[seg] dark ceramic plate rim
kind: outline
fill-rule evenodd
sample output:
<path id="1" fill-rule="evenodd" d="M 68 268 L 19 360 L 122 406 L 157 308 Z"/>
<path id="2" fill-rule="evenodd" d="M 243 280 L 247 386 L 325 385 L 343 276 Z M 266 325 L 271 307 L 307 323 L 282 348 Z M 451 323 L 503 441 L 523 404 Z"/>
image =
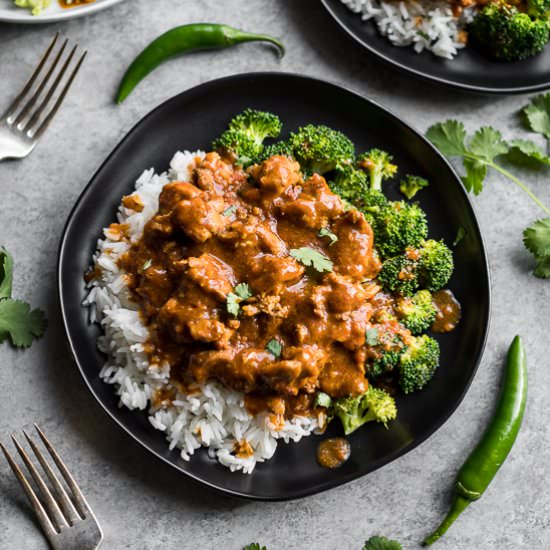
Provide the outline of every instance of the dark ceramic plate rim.
<path id="1" fill-rule="evenodd" d="M 269 501 L 284 501 L 300 498 L 319 493 L 334 487 L 346 484 L 373 471 L 406 454 L 432 436 L 450 417 L 456 410 L 464 398 L 475 376 L 486 346 L 491 316 L 491 292 L 489 266 L 484 240 L 471 200 L 451 165 L 427 139 L 391 111 L 357 92 L 333 82 L 312 77 L 283 72 L 253 72 L 233 75 L 217 79 L 198 85 L 171 98 L 159 105 L 138 121 L 116 146 L 97 170 L 79 196 L 71 210 L 63 230 L 58 252 L 57 272 L 58 286 L 58 295 L 65 332 L 71 353 L 86 386 L 104 411 L 118 427 L 155 457 L 179 472 L 200 483 L 225 494 L 250 500 Z M 76 346 L 71 334 L 65 303 L 62 275 L 64 267 L 65 249 L 69 232 L 75 213 L 104 168 L 128 139 L 140 130 L 140 126 L 153 117 L 171 102 L 213 87 L 219 87 L 236 79 L 244 79 L 252 77 L 266 77 L 275 78 L 279 76 L 285 79 L 289 77 L 303 80 L 319 85 L 331 86 L 343 92 L 351 94 L 382 111 L 399 125 L 412 132 L 432 150 L 443 161 L 463 195 L 470 209 L 470 215 L 481 246 L 481 255 L 487 279 L 487 304 L 486 317 L 483 323 L 484 329 L 477 356 L 474 362 L 470 377 L 454 403 L 423 436 L 417 438 L 404 447 L 377 460 L 367 470 L 355 473 L 343 482 L 338 480 L 284 496 L 258 495 L 227 488 L 203 479 L 191 471 L 184 470 L 150 447 L 129 429 L 109 410 L 93 387 L 81 364 Z M 227 475 L 235 475 L 228 470 Z"/>
<path id="2" fill-rule="evenodd" d="M 328 0 L 320 0 L 324 7 L 332 18 L 345 33 L 364 48 L 384 62 L 395 67 L 399 70 L 426 81 L 436 82 L 443 85 L 471 92 L 486 94 L 505 95 L 530 93 L 545 90 L 550 87 L 550 72 L 547 82 L 525 86 L 507 87 L 494 87 L 469 84 L 462 82 L 437 76 L 418 69 L 412 68 L 394 59 L 375 48 L 350 28 L 346 24 L 329 4 Z"/>

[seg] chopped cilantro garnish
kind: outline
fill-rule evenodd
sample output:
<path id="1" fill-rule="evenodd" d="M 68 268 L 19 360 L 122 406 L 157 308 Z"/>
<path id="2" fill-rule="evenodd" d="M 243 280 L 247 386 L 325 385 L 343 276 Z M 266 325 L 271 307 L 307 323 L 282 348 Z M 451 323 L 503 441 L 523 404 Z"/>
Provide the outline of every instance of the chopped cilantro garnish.
<path id="1" fill-rule="evenodd" d="M 152 259 L 149 258 L 144 262 L 142 266 L 142 270 L 144 271 L 150 268 L 152 264 Z"/>
<path id="2" fill-rule="evenodd" d="M 332 398 L 327 394 L 323 392 L 319 392 L 316 396 L 314 403 L 314 407 L 319 407 L 330 408 L 332 404 Z"/>
<path id="3" fill-rule="evenodd" d="M 370 346 L 375 346 L 379 344 L 380 343 L 378 329 L 376 328 L 370 328 L 366 330 L 366 343 Z"/>
<path id="4" fill-rule="evenodd" d="M 228 313 L 229 313 L 236 317 L 238 316 L 240 309 L 240 302 L 241 302 L 249 298 L 253 295 L 249 286 L 247 283 L 239 283 L 234 289 L 234 291 L 229 293 L 226 300 L 226 306 Z"/>
<path id="5" fill-rule="evenodd" d="M 227 217 L 230 217 L 236 213 L 237 207 L 234 205 L 232 205 L 225 210 L 223 211 L 223 215 Z"/>
<path id="6" fill-rule="evenodd" d="M 329 246 L 331 246 L 336 242 L 338 241 L 338 237 L 326 227 L 322 227 L 319 231 L 318 235 L 321 237 L 328 237 L 330 240 Z"/>
<path id="7" fill-rule="evenodd" d="M 282 351 L 282 345 L 279 341 L 275 339 L 271 339 L 267 344 L 265 349 L 270 353 L 276 358 L 280 358 Z"/>
<path id="8" fill-rule="evenodd" d="M 308 247 L 300 247 L 302 248 L 290 250 L 290 255 L 307 267 L 312 267 L 319 272 L 328 272 L 332 271 L 333 265 L 332 261 L 323 254 L 312 248 Z"/>

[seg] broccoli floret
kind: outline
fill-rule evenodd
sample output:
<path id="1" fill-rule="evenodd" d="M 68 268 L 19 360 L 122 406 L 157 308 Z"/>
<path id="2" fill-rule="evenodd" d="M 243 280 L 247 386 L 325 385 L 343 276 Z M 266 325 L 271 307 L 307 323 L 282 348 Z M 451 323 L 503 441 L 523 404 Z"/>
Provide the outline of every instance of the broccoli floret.
<path id="1" fill-rule="evenodd" d="M 371 363 L 367 363 L 365 366 L 367 377 L 371 380 L 388 373 L 393 372 L 398 363 L 403 350 L 396 351 L 392 350 L 385 350 L 380 353 L 380 357 Z"/>
<path id="2" fill-rule="evenodd" d="M 440 351 L 438 342 L 432 338 L 426 335 L 415 337 L 414 338 L 400 358 L 399 369 L 399 383 L 403 391 L 407 394 L 423 388 L 431 379 L 439 364 Z"/>
<path id="3" fill-rule="evenodd" d="M 529 14 L 520 12 L 516 7 L 500 3 L 491 3 L 480 10 L 469 27 L 469 35 L 472 39 L 485 54 L 491 57 L 508 61 L 516 61 L 530 57 L 540 52 L 549 41 L 549 28 L 546 20 L 531 18 Z"/>
<path id="4" fill-rule="evenodd" d="M 345 163 L 337 166 L 335 172 L 334 178 L 329 183 L 331 190 L 347 201 L 359 206 L 365 194 L 369 191 L 369 187 L 366 173 L 357 168 L 351 163 Z"/>
<path id="5" fill-rule="evenodd" d="M 381 375 L 391 373 L 399 363 L 399 359 L 405 348 L 406 347 L 401 334 L 403 331 L 402 327 L 393 315 L 391 316 L 386 316 L 384 320 L 367 328 L 366 335 L 367 357 L 365 367 L 366 374 L 371 380 Z"/>
<path id="6" fill-rule="evenodd" d="M 418 260 L 409 257 L 406 253 L 386 260 L 383 264 L 382 268 L 378 275 L 378 279 L 386 290 L 397 293 L 403 296 L 412 296 L 418 289 L 420 284 L 418 274 Z"/>
<path id="7" fill-rule="evenodd" d="M 547 19 L 550 11 L 550 0 L 526 0 L 526 13 L 532 17 L 537 18 L 543 19 Z"/>
<path id="8" fill-rule="evenodd" d="M 436 241 L 431 239 L 424 242 L 419 250 L 418 274 L 420 287 L 427 289 L 433 292 L 438 290 L 445 286 L 451 277 L 454 267 L 453 256 L 451 250 L 447 247 L 443 241 Z"/>
<path id="9" fill-rule="evenodd" d="M 375 231 L 375 245 L 383 258 L 389 258 L 397 255 L 401 253 L 408 247 L 418 247 L 427 236 L 428 230 L 428 225 L 426 216 L 423 210 L 416 204 L 412 204 L 401 201 L 390 202 L 384 207 L 376 218 Z"/>
<path id="10" fill-rule="evenodd" d="M 426 187 L 428 187 L 429 183 L 427 180 L 418 176 L 411 175 L 407 175 L 405 179 L 400 182 L 400 190 L 402 194 L 410 200 L 417 194 L 417 192 Z"/>
<path id="11" fill-rule="evenodd" d="M 346 435 L 350 434 L 367 422 L 372 421 L 383 423 L 387 428 L 387 423 L 396 418 L 397 412 L 395 401 L 388 393 L 380 389 L 375 388 L 371 386 L 365 393 L 355 397 L 340 398 L 335 401 L 334 406 L 334 414 L 340 418 Z"/>
<path id="12" fill-rule="evenodd" d="M 410 330 L 412 334 L 418 335 L 427 330 L 436 318 L 436 309 L 432 301 L 432 294 L 427 290 L 421 290 L 413 296 L 409 298 L 405 297 L 401 297 L 397 302 L 396 310 L 403 325 Z"/>
<path id="13" fill-rule="evenodd" d="M 371 189 L 379 191 L 382 191 L 382 184 L 383 180 L 390 178 L 397 172 L 397 166 L 392 163 L 393 157 L 386 152 L 375 148 L 367 152 L 360 155 L 357 159 L 358 166 L 366 170 L 369 175 Z"/>
<path id="14" fill-rule="evenodd" d="M 258 160 L 261 161 L 265 160 L 273 156 L 284 156 L 294 158 L 291 146 L 287 141 L 281 141 L 265 146 Z"/>
<path id="15" fill-rule="evenodd" d="M 213 148 L 224 151 L 235 156 L 242 164 L 248 164 L 257 160 L 263 151 L 263 143 L 266 138 L 270 137 L 275 138 L 279 136 L 282 128 L 282 124 L 278 116 L 271 113 L 251 109 L 247 109 L 236 116 L 230 121 L 228 129 L 219 138 L 213 142 Z"/>
<path id="16" fill-rule="evenodd" d="M 317 173 L 321 175 L 334 170 L 337 166 L 352 162 L 355 155 L 355 149 L 353 143 L 341 132 L 322 125 L 307 125 L 290 134 L 289 143 L 292 149 L 294 156 L 307 174 Z"/>

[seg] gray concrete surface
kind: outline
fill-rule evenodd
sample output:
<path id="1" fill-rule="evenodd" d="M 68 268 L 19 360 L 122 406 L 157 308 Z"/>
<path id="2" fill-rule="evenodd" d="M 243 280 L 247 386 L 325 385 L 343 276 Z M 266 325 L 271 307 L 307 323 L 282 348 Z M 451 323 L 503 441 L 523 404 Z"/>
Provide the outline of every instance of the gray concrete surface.
<path id="1" fill-rule="evenodd" d="M 341 83 L 382 102 L 422 131 L 435 121 L 458 116 L 471 128 L 481 123 L 495 124 L 511 137 L 519 124 L 512 113 L 525 103 L 526 97 L 481 97 L 459 93 L 405 77 L 377 63 L 343 36 L 315 0 L 194 0 L 127 0 L 113 9 L 64 24 L 29 27 L 0 24 L 0 111 L 22 84 L 40 52 L 57 29 L 89 49 L 89 58 L 71 94 L 44 141 L 26 161 L 0 164 L 0 240 L 16 257 L 15 295 L 45 309 L 51 322 L 46 336 L 28 351 L 18 353 L 5 344 L 0 347 L 0 440 L 6 442 L 11 432 L 39 421 L 68 460 L 104 527 L 107 549 L 214 549 L 239 550 L 248 542 L 259 540 L 271 550 L 359 550 L 367 537 L 379 533 L 401 540 L 404 549 L 413 549 L 444 512 L 454 474 L 489 418 L 506 348 L 517 331 L 525 336 L 530 362 L 530 394 L 526 419 L 515 449 L 482 500 L 467 511 L 438 547 L 444 550 L 550 548 L 550 425 L 548 421 L 550 281 L 537 280 L 530 273 L 532 263 L 521 243 L 522 228 L 542 214 L 534 204 L 508 182 L 492 176 L 485 192 L 474 200 L 490 254 L 493 291 L 493 319 L 486 352 L 472 388 L 454 416 L 433 437 L 407 455 L 365 478 L 319 495 L 288 503 L 253 503 L 230 499 L 203 489 L 155 461 L 114 426 L 89 395 L 67 353 L 57 305 L 55 277 L 57 247 L 65 219 L 87 180 L 130 127 L 157 104 L 177 93 L 209 79 L 251 70 L 281 70 L 309 74 Z M 174 24 L 210 19 L 283 36 L 289 52 L 281 62 L 261 46 L 252 45 L 207 56 L 188 57 L 159 69 L 154 77 L 144 82 L 124 107 L 114 107 L 112 97 L 121 74 L 143 44 Z M 47 548 L 24 499 L 5 464 L 0 462 L 0 549 L 5 550 L 37 550 Z M 549 204 L 548 173 L 528 176 L 533 189 Z"/>

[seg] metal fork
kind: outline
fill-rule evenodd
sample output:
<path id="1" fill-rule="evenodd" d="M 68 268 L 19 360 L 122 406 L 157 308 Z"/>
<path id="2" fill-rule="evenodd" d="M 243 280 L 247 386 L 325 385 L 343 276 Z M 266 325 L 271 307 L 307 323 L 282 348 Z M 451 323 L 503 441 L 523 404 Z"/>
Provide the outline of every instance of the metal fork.
<path id="1" fill-rule="evenodd" d="M 34 441 L 23 431 L 24 435 L 50 483 L 49 487 L 27 453 L 23 449 L 16 438 L 12 435 L 13 442 L 26 467 L 39 490 L 40 499 L 24 474 L 7 450 L 5 446 L 0 443 L 1 448 L 13 472 L 19 481 L 27 496 L 36 514 L 43 531 L 54 550 L 94 550 L 100 547 L 103 537 L 102 531 L 92 511 L 75 481 L 55 450 L 38 426 L 34 424 L 35 429 L 70 491 L 70 497 L 59 478 L 53 470 Z M 54 488 L 55 498 L 50 488 Z"/>
<path id="2" fill-rule="evenodd" d="M 56 47 L 59 37 L 57 33 L 39 62 L 31 76 L 11 105 L 0 119 L 0 161 L 6 158 L 24 158 L 31 152 L 57 112 L 69 90 L 88 52 L 84 51 L 75 64 L 74 60 L 78 45 L 74 46 L 68 55 L 64 55 L 68 44 L 68 39 L 64 40 L 60 47 Z M 48 64 L 48 60 L 53 54 L 53 61 Z M 74 68 L 68 73 L 70 66 Z"/>

